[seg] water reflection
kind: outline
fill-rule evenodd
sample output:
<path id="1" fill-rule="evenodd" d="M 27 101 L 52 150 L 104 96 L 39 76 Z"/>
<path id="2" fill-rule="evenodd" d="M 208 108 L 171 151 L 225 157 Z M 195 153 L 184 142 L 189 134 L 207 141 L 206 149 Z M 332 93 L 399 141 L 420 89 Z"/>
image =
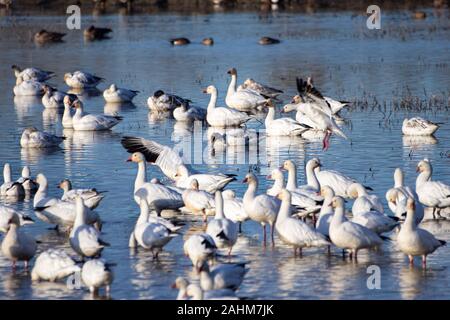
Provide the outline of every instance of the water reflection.
<path id="1" fill-rule="evenodd" d="M 131 102 L 127 102 L 129 103 L 106 103 L 104 107 L 104 113 L 107 114 L 112 115 L 116 115 L 120 113 L 125 111 L 126 112 L 134 110 L 136 107 L 136 105 Z"/>

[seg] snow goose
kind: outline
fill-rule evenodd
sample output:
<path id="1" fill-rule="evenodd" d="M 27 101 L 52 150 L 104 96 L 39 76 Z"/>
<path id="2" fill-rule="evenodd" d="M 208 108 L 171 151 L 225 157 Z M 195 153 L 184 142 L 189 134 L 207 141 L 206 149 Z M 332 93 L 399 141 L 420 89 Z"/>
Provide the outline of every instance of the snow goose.
<path id="1" fill-rule="evenodd" d="M 376 195 L 369 195 L 366 190 L 366 189 L 362 184 L 358 183 L 352 183 L 347 190 L 347 193 L 351 199 L 355 199 L 352 208 L 352 212 L 354 216 L 363 213 L 370 211 L 376 211 L 380 213 L 384 213 L 384 209 L 383 205 L 380 200 Z"/>
<path id="2" fill-rule="evenodd" d="M 111 269 L 112 264 L 108 264 L 102 259 L 94 259 L 86 262 L 83 266 L 81 272 L 81 278 L 84 283 L 89 289 L 92 295 L 97 295 L 100 287 L 105 287 L 106 293 L 108 296 L 110 293 L 110 286 L 113 281 L 114 277 L 113 271 Z"/>
<path id="3" fill-rule="evenodd" d="M 266 224 L 269 224 L 271 228 L 271 232 L 272 246 L 274 246 L 274 226 L 281 203 L 277 198 L 264 194 L 256 195 L 256 191 L 258 187 L 258 178 L 252 173 L 248 173 L 242 182 L 248 184 L 248 188 L 245 193 L 243 199 L 244 209 L 250 219 L 261 224 L 263 228 L 263 242 L 266 246 Z"/>
<path id="4" fill-rule="evenodd" d="M 357 182 L 356 180 L 337 171 L 333 170 L 322 170 L 321 166 L 316 168 L 315 169 L 315 173 L 320 185 L 327 185 L 331 187 L 337 196 L 345 198 L 349 198 L 347 191 L 352 184 Z M 372 191 L 372 188 L 368 187 L 369 186 L 364 186 L 366 190 Z"/>
<path id="5" fill-rule="evenodd" d="M 109 32 L 110 34 L 113 30 L 109 28 L 106 28 L 96 27 L 93 25 L 90 26 L 83 31 L 83 35 L 86 40 L 90 41 L 101 40 L 110 39 Z"/>
<path id="6" fill-rule="evenodd" d="M 63 105 L 63 101 L 65 96 L 69 94 L 66 93 L 61 91 L 59 91 L 47 85 L 42 86 L 44 90 L 44 94 L 42 97 L 42 104 L 43 104 L 45 108 L 54 109 L 56 109 Z M 74 100 L 75 100 L 77 96 L 72 94 L 70 94 L 70 98 Z"/>
<path id="7" fill-rule="evenodd" d="M 432 167 L 428 159 L 424 159 L 418 163 L 417 168 L 418 175 L 416 181 L 416 192 L 419 198 L 419 200 L 423 205 L 428 207 L 433 208 L 433 218 L 436 218 L 436 215 L 440 217 L 440 212 L 442 209 L 450 207 L 450 186 L 443 183 L 439 181 L 432 181 Z"/>
<path id="8" fill-rule="evenodd" d="M 28 234 L 23 232 L 20 228 L 20 219 L 17 214 L 13 214 L 12 218 L 9 220 L 7 229 L 1 230 L 6 233 L 1 245 L 1 250 L 3 254 L 7 259 L 12 260 L 12 266 L 15 270 L 17 260 L 18 261 L 24 261 L 26 270 L 28 267 L 28 263 L 34 256 L 36 252 L 37 248 L 36 240 L 32 236 Z"/>
<path id="9" fill-rule="evenodd" d="M 272 101 L 270 99 L 267 103 L 268 108 L 268 112 L 265 121 L 265 125 L 266 133 L 271 136 L 291 136 L 295 135 L 299 136 L 303 133 L 309 129 L 309 128 L 302 125 L 295 120 L 286 117 L 282 118 L 275 119 L 275 107 Z"/>
<path id="10" fill-rule="evenodd" d="M 293 103 L 289 103 L 289 104 L 284 105 L 281 111 L 283 113 L 288 113 L 295 110 L 296 112 L 295 116 L 295 120 L 299 123 L 312 129 L 309 130 L 320 130 L 320 126 L 318 125 L 312 120 L 303 112 L 300 104 Z M 298 97 L 299 100 L 300 98 L 301 97 L 295 95 L 294 100 Z"/>
<path id="11" fill-rule="evenodd" d="M 75 207 L 76 215 L 73 227 L 70 233 L 69 242 L 73 250 L 77 253 L 84 258 L 85 257 L 94 257 L 99 255 L 105 246 L 109 246 L 109 244 L 101 239 L 99 231 L 90 225 L 87 224 L 86 209 L 82 197 L 78 196 L 75 201 Z"/>
<path id="12" fill-rule="evenodd" d="M 44 84 L 40 82 L 38 82 L 34 80 L 23 80 L 21 76 L 16 79 L 16 84 L 13 89 L 14 95 L 17 96 L 42 96 L 44 93 Z"/>
<path id="13" fill-rule="evenodd" d="M 435 133 L 439 127 L 439 125 L 432 122 L 424 119 L 420 117 L 415 117 L 408 119 L 409 118 L 404 119 L 402 126 L 402 133 L 405 135 L 415 135 L 424 136 L 431 135 Z"/>
<path id="14" fill-rule="evenodd" d="M 302 248 L 307 247 L 316 247 L 329 246 L 330 244 L 322 234 L 314 230 L 305 223 L 298 219 L 291 217 L 291 193 L 283 188 L 277 197 L 282 201 L 275 225 L 276 230 L 281 240 L 288 245 L 292 245 L 294 248 L 294 255 L 297 255 L 297 248 L 301 257 L 302 254 Z"/>
<path id="15" fill-rule="evenodd" d="M 223 107 L 216 107 L 217 98 L 218 96 L 217 89 L 213 85 L 209 85 L 203 92 L 211 95 L 210 101 L 207 108 L 207 112 L 206 119 L 209 125 L 213 127 L 235 127 L 240 126 L 244 124 L 252 118 L 252 117 L 245 113 L 240 111 L 229 108 Z"/>
<path id="16" fill-rule="evenodd" d="M 414 199 L 419 210 L 417 210 L 415 215 L 417 224 L 423 219 L 423 213 L 424 211 L 422 205 L 418 200 L 417 194 L 409 187 L 404 185 L 404 179 L 403 172 L 400 168 L 396 168 L 394 172 L 394 187 L 390 189 L 386 192 L 386 200 L 388 201 L 388 205 L 393 214 L 398 218 L 403 220 L 406 216 L 406 206 L 408 197 Z"/>
<path id="17" fill-rule="evenodd" d="M 64 110 L 62 118 L 62 125 L 64 129 L 72 129 L 73 127 L 73 116 L 75 112 L 74 112 L 72 108 L 72 103 L 76 100 L 72 100 L 71 95 L 66 95 L 63 100 Z"/>
<path id="18" fill-rule="evenodd" d="M 11 67 L 15 74 L 16 78 L 20 77 L 24 80 L 33 80 L 39 82 L 43 82 L 55 76 L 55 73 L 51 71 L 46 71 L 38 68 L 32 67 L 27 68 L 23 69 L 16 65 L 12 65 Z"/>
<path id="19" fill-rule="evenodd" d="M 293 205 L 297 208 L 302 210 L 302 212 L 297 212 L 297 216 L 305 216 L 311 213 L 319 211 L 321 207 L 320 204 L 323 201 L 317 201 L 297 192 L 293 191 L 291 193 L 291 201 Z M 265 192 L 271 196 L 277 197 L 284 188 L 284 177 L 282 171 L 276 167 L 267 178 L 274 181 L 273 186 Z"/>
<path id="20" fill-rule="evenodd" d="M 75 108 L 76 112 L 72 118 L 73 129 L 79 131 L 95 131 L 108 130 L 117 125 L 123 118 L 119 116 L 114 116 L 103 114 L 98 114 L 96 115 L 83 112 L 83 103 L 79 100 L 77 100 L 72 103 L 72 107 Z"/>
<path id="21" fill-rule="evenodd" d="M 359 224 L 347 220 L 344 214 L 344 202 L 343 198 L 337 196 L 333 198 L 332 205 L 334 209 L 334 213 L 329 230 L 330 238 L 333 244 L 340 248 L 350 250 L 350 259 L 357 259 L 357 253 L 360 249 L 377 247 L 382 244 L 382 239 L 373 231 Z"/>
<path id="22" fill-rule="evenodd" d="M 157 259 L 159 254 L 165 245 L 170 242 L 171 239 L 177 235 L 176 233 L 172 233 L 164 224 L 149 221 L 149 208 L 146 199 L 140 199 L 140 214 L 133 231 L 130 236 L 129 245 L 130 247 L 134 248 L 138 245 L 146 249 L 151 250 L 154 259 Z"/>
<path id="23" fill-rule="evenodd" d="M 156 211 L 159 217 L 161 212 L 164 209 L 172 209 L 176 210 L 183 206 L 183 200 L 180 193 L 161 184 L 147 182 L 146 167 L 145 158 L 143 154 L 139 152 L 135 152 L 126 160 L 129 162 L 133 162 L 138 164 L 138 169 L 134 185 L 134 198 L 136 203 L 140 205 L 140 198 L 145 198 L 151 209 Z"/>
<path id="24" fill-rule="evenodd" d="M 85 206 L 91 209 L 95 209 L 99 205 L 101 201 L 105 196 L 101 194 L 106 191 L 98 191 L 94 188 L 86 189 L 73 189 L 71 181 L 68 179 L 64 179 L 58 184 L 58 188 L 62 189 L 64 192 L 60 200 L 74 202 L 77 196 L 81 196 L 83 198 Z"/>
<path id="25" fill-rule="evenodd" d="M 7 230 L 8 228 L 9 221 L 13 218 L 13 214 L 18 216 L 20 221 L 20 225 L 23 226 L 29 224 L 33 224 L 34 220 L 30 217 L 18 211 L 11 207 L 0 204 L 0 231 L 3 230 Z"/>
<path id="26" fill-rule="evenodd" d="M 182 103 L 180 106 L 175 108 L 173 112 L 173 116 L 177 122 L 178 121 L 185 122 L 202 121 L 206 119 L 206 110 L 203 108 L 195 106 L 192 106 L 187 103 Z"/>
<path id="27" fill-rule="evenodd" d="M 187 188 L 190 186 L 193 179 L 197 180 L 199 186 L 199 190 L 203 190 L 210 193 L 214 193 L 218 190 L 222 189 L 228 184 L 236 179 L 234 174 L 195 174 L 189 175 L 189 171 L 184 165 L 180 165 L 177 169 L 177 173 L 175 175 L 175 185 L 179 188 Z"/>
<path id="28" fill-rule="evenodd" d="M 395 217 L 390 217 L 383 214 L 377 211 L 362 212 L 353 215 L 352 222 L 357 223 L 371 230 L 380 235 L 383 233 L 390 232 L 399 225 L 399 218 Z"/>
<path id="29" fill-rule="evenodd" d="M 349 105 L 351 103 L 348 101 L 339 101 L 329 97 L 324 96 L 324 99 L 328 104 L 331 110 L 333 115 L 337 115 L 341 109 L 342 110 L 345 107 Z M 312 77 L 308 77 L 307 79 L 307 83 L 313 87 L 314 87 Z"/>
<path id="30" fill-rule="evenodd" d="M 210 268 L 206 262 L 204 262 L 201 267 L 200 272 L 200 285 L 203 290 L 207 291 L 211 290 L 226 289 L 237 290 L 242 283 L 245 275 L 249 269 L 245 267 L 245 263 L 239 263 L 235 264 L 229 263 L 221 264 L 217 264 Z"/>
<path id="31" fill-rule="evenodd" d="M 227 290 L 213 290 L 204 292 L 200 286 L 196 284 L 189 284 L 186 289 L 186 296 L 191 297 L 190 301 L 191 300 L 239 300 L 239 298 L 234 295 Z"/>
<path id="32" fill-rule="evenodd" d="M 278 89 L 273 88 L 263 84 L 257 82 L 251 78 L 247 78 L 244 82 L 242 86 L 243 89 L 249 89 L 254 91 L 260 94 L 271 98 L 275 98 L 279 95 L 283 93 L 283 91 Z"/>
<path id="33" fill-rule="evenodd" d="M 433 253 L 438 248 L 446 244 L 445 241 L 436 239 L 431 233 L 417 226 L 415 215 L 415 203 L 412 198 L 408 198 L 407 203 L 407 214 L 405 222 L 403 224 L 397 237 L 397 244 L 399 249 L 409 257 L 410 264 L 413 264 L 414 256 L 422 256 L 422 263 L 423 267 L 426 267 L 426 261 L 427 255 Z"/>
<path id="34" fill-rule="evenodd" d="M 104 80 L 103 78 L 96 76 L 86 72 L 78 71 L 76 71 L 72 73 L 65 73 L 64 78 L 65 83 L 70 87 L 76 89 L 91 88 L 95 88 L 100 82 Z"/>
<path id="35" fill-rule="evenodd" d="M 184 243 L 183 247 L 184 253 L 191 261 L 195 269 L 199 271 L 205 261 L 212 260 L 215 256 L 217 248 L 215 244 L 213 239 L 207 234 L 203 233 L 204 234 L 195 234 L 189 237 Z"/>
<path id="36" fill-rule="evenodd" d="M 320 194 L 324 199 L 315 227 L 317 232 L 318 232 L 329 238 L 329 231 L 331 220 L 332 220 L 334 211 L 333 212 L 332 203 L 333 199 L 335 196 L 334 190 L 330 187 L 326 185 L 321 186 Z"/>
<path id="37" fill-rule="evenodd" d="M 25 195 L 25 191 L 21 183 L 15 182 L 12 181 L 11 172 L 11 167 L 9 163 L 5 163 L 4 167 L 3 172 L 4 183 L 0 186 L 0 195 L 2 196 L 13 197 L 19 198 L 17 197 L 22 197 Z"/>
<path id="38" fill-rule="evenodd" d="M 221 191 L 216 191 L 215 196 L 215 215 L 214 219 L 210 220 L 208 224 L 206 229 L 206 233 L 212 237 L 217 248 L 229 248 L 228 253 L 230 257 L 232 249 L 237 240 L 238 232 L 238 228 L 236 223 L 229 219 L 225 217 L 223 209 L 223 203 L 224 203 Z"/>
<path id="39" fill-rule="evenodd" d="M 231 75 L 231 80 L 229 84 L 225 101 L 228 107 L 233 108 L 240 111 L 251 111 L 263 106 L 267 103 L 267 97 L 260 94 L 253 90 L 245 89 L 236 90 L 237 78 L 237 72 L 235 68 L 231 68 L 227 73 Z"/>
<path id="40" fill-rule="evenodd" d="M 139 91 L 122 88 L 118 88 L 115 84 L 111 84 L 109 88 L 108 88 L 103 92 L 103 96 L 106 102 L 111 103 L 118 103 L 131 102 L 135 96 L 139 93 Z"/>
<path id="41" fill-rule="evenodd" d="M 62 249 L 53 249 L 51 248 L 41 253 L 36 259 L 31 273 L 31 277 L 32 281 L 41 281 L 39 280 L 54 282 L 75 273 L 81 272 L 81 268 L 77 266 L 75 261 Z"/>
<path id="42" fill-rule="evenodd" d="M 185 208 L 194 214 L 203 214 L 203 221 L 206 222 L 207 220 L 207 215 L 212 215 L 215 211 L 215 204 L 214 197 L 209 193 L 205 191 L 199 189 L 199 185 L 197 179 L 192 179 L 189 187 L 184 190 L 182 196 Z"/>
<path id="43" fill-rule="evenodd" d="M 154 141 L 138 137 L 134 137 L 124 136 L 121 141 L 122 146 L 126 149 L 129 153 L 140 152 L 145 156 L 145 160 L 150 163 L 158 166 L 165 175 L 170 179 L 175 180 L 175 176 L 177 172 L 178 167 L 184 163 L 178 153 L 169 147 L 160 144 Z"/>
<path id="44" fill-rule="evenodd" d="M 222 191 L 222 195 L 224 202 L 224 209 L 223 207 L 225 217 L 236 223 L 239 223 L 239 232 L 241 232 L 241 226 L 242 222 L 244 222 L 249 219 L 248 214 L 245 212 L 242 199 L 237 197 L 234 191 L 230 189 Z"/>
<path id="45" fill-rule="evenodd" d="M 297 78 L 297 87 L 300 94 L 306 102 L 301 105 L 301 109 L 309 118 L 315 122 L 317 128 L 318 128 L 325 132 L 326 134 L 323 140 L 323 149 L 326 150 L 329 148 L 329 141 L 330 137 L 333 133 L 347 139 L 346 135 L 343 132 L 337 125 L 332 117 L 332 112 L 329 105 L 320 93 L 316 89 L 300 79 Z"/>
<path id="46" fill-rule="evenodd" d="M 285 160 L 281 168 L 288 171 L 288 177 L 286 189 L 292 192 L 294 191 L 301 194 L 311 198 L 314 200 L 319 201 L 324 200 L 318 193 L 320 190 L 320 184 L 315 174 L 314 169 L 321 166 L 321 161 L 317 158 L 313 158 L 308 161 L 305 168 L 307 184 L 297 187 L 297 171 L 295 163 L 290 160 Z"/>
<path id="47" fill-rule="evenodd" d="M 42 221 L 50 224 L 54 224 L 65 229 L 72 228 L 76 217 L 76 205 L 74 202 L 64 201 L 60 199 L 48 197 L 47 195 L 48 183 L 47 178 L 41 173 L 36 176 L 36 181 L 39 187 L 33 200 L 33 204 L 36 215 Z M 89 209 L 85 211 L 86 218 L 89 224 L 95 224 L 97 228 L 100 228 L 101 223 L 100 218 L 97 213 Z"/>
<path id="48" fill-rule="evenodd" d="M 41 30 L 35 34 L 33 38 L 36 43 L 40 45 L 52 43 L 56 43 L 63 42 L 63 38 L 66 34 L 67 33 L 63 33 L 48 31 L 44 29 Z"/>
<path id="49" fill-rule="evenodd" d="M 156 90 L 153 95 L 148 98 L 147 103 L 150 110 L 156 112 L 160 112 L 171 111 L 175 109 L 175 108 L 184 104 L 189 104 L 190 100 L 181 97 L 173 94 L 166 93 L 161 90 Z"/>
<path id="50" fill-rule="evenodd" d="M 22 184 L 22 186 L 26 192 L 33 192 L 37 191 L 38 187 L 35 181 L 31 176 L 31 174 L 30 170 L 28 166 L 24 166 L 22 170 L 21 177 L 16 181 L 21 184 Z"/>
<path id="51" fill-rule="evenodd" d="M 20 140 L 20 144 L 22 148 L 50 148 L 57 147 L 66 138 L 58 136 L 42 131 L 40 131 L 34 127 L 28 127 L 30 128 L 25 128 L 23 132 Z"/>

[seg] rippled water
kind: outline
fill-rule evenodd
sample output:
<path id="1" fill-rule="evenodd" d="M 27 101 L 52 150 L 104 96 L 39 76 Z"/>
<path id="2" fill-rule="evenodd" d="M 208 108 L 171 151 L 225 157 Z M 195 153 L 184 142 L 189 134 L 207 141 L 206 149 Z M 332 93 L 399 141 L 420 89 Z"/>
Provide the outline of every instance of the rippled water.
<path id="1" fill-rule="evenodd" d="M 190 130 L 169 119 L 156 120 L 148 111 L 145 99 L 156 90 L 161 89 L 191 98 L 196 104 L 207 107 L 208 98 L 200 90 L 211 83 L 219 87 L 219 99 L 222 106 L 228 80 L 226 69 L 235 66 L 242 82 L 248 76 L 286 91 L 283 99 L 288 102 L 295 93 L 295 76 L 313 75 L 317 86 L 327 95 L 348 100 L 369 101 L 369 106 L 361 105 L 343 113 L 345 131 L 351 139 L 347 141 L 333 137 L 331 147 L 327 152 L 321 152 L 321 142 L 282 141 L 277 154 L 273 142 L 268 141 L 260 152 L 268 155 L 259 167 L 260 190 L 265 190 L 269 184 L 264 178 L 279 160 L 294 159 L 299 165 L 299 179 L 304 180 L 302 164 L 314 155 L 320 157 L 325 167 L 342 171 L 373 187 L 377 195 L 384 199 L 385 191 L 393 185 L 392 172 L 398 166 L 404 170 L 408 185 L 414 185 L 416 163 L 425 156 L 432 160 L 435 178 L 450 183 L 450 134 L 448 104 L 450 82 L 448 61 L 450 45 L 448 11 L 436 12 L 429 10 L 427 20 L 411 21 L 409 13 L 393 12 L 384 13 L 382 31 L 365 30 L 365 16 L 348 12 L 307 15 L 276 12 L 262 15 L 246 13 L 181 16 L 175 15 L 83 16 L 83 27 L 93 23 L 114 28 L 113 39 L 104 42 L 84 43 L 80 31 L 68 32 L 65 44 L 38 48 L 28 40 L 33 32 L 43 27 L 63 30 L 65 21 L 63 16 L 6 16 L 0 19 L 0 111 L 0 164 L 10 162 L 16 179 L 22 166 L 29 165 L 34 175 L 42 171 L 48 176 L 51 195 L 60 195 L 56 185 L 62 178 L 70 178 L 75 187 L 95 187 L 108 192 L 98 211 L 104 221 L 104 239 L 113 245 L 102 254 L 108 261 L 116 263 L 112 297 L 116 299 L 173 299 L 177 293 L 169 288 L 176 277 L 182 275 L 195 279 L 190 262 L 183 254 L 182 245 L 186 235 L 203 229 L 199 219 L 188 223 L 180 236 L 170 243 L 158 261 L 153 261 L 150 253 L 140 250 L 136 255 L 128 250 L 128 239 L 139 211 L 131 195 L 137 167 L 124 161 L 128 156 L 119 142 L 122 135 L 135 135 L 153 139 L 163 144 L 174 145 Z M 395 247 L 395 243 L 386 243 L 379 252 L 361 252 L 358 263 L 343 261 L 339 249 L 328 256 L 321 250 L 305 250 L 304 258 L 294 258 L 292 250 L 277 241 L 277 247 L 264 249 L 261 245 L 261 228 L 253 222 L 247 222 L 234 250 L 233 261 L 251 261 L 250 268 L 238 295 L 251 298 L 326 299 L 448 299 L 450 252 L 445 247 L 429 257 L 429 268 L 425 272 L 419 267 L 409 268 L 406 258 Z M 131 108 L 111 110 L 101 96 L 83 97 L 88 112 L 119 111 L 125 120 L 110 132 L 90 133 L 62 131 L 59 114 L 44 109 L 39 100 L 14 98 L 12 91 L 15 79 L 10 69 L 11 64 L 35 66 L 54 71 L 59 76 L 50 82 L 63 89 L 62 77 L 65 72 L 80 69 L 90 71 L 107 79 L 100 89 L 111 83 L 141 91 Z M 13 275 L 9 261 L 0 256 L 0 298 L 16 299 L 61 298 L 73 299 L 88 298 L 87 290 L 69 290 L 65 283 L 53 284 L 46 283 L 32 284 L 29 275 L 20 269 Z M 27 125 L 67 136 L 62 148 L 46 152 L 20 149 L 20 134 Z M 401 123 L 404 116 L 420 115 L 443 124 L 434 138 L 416 141 L 401 138 Z M 429 101 L 433 95 L 440 96 L 444 107 L 418 111 L 389 110 L 393 100 L 407 95 Z M 40 250 L 50 247 L 61 247 L 71 252 L 66 240 L 41 222 L 26 228 L 41 241 Z M 193 166 L 200 171 L 236 173 L 242 179 L 249 165 L 229 163 L 225 165 L 201 164 Z M 367 290 L 367 267 L 374 264 L 381 268 L 381 290 Z M 449 240 L 450 222 L 428 222 L 426 226 L 442 239 Z M 194 43 L 185 47 L 171 47 L 167 40 L 174 36 L 188 36 Z M 279 37 L 284 41 L 276 46 L 258 46 L 257 39 L 264 35 Z M 13 205 L 33 215 L 31 200 Z M 211 47 L 203 47 L 200 40 L 211 35 L 217 43 Z M 242 195 L 245 187 L 239 181 L 228 185 Z M 163 177 L 157 168 L 149 167 L 149 177 Z M 372 108 L 374 96 L 381 106 Z M 258 121 L 250 125 L 258 129 Z"/>

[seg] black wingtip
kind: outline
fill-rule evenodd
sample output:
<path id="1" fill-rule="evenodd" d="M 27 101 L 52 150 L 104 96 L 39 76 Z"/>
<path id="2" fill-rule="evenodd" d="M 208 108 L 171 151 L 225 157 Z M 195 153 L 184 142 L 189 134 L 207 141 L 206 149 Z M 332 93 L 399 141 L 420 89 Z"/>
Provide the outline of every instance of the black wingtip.
<path id="1" fill-rule="evenodd" d="M 40 207 L 35 207 L 34 210 L 35 211 L 41 212 L 45 210 L 51 206 L 42 206 Z"/>
<path id="2" fill-rule="evenodd" d="M 437 240 L 442 244 L 440 245 L 445 246 L 447 242 L 443 240 Z"/>
<path id="3" fill-rule="evenodd" d="M 369 186 L 368 186 L 364 186 L 365 189 L 371 191 L 375 190 L 371 187 Z"/>
<path id="4" fill-rule="evenodd" d="M 229 239 L 225 234 L 223 230 L 221 232 L 216 235 L 218 237 L 226 241 L 229 241 Z"/>

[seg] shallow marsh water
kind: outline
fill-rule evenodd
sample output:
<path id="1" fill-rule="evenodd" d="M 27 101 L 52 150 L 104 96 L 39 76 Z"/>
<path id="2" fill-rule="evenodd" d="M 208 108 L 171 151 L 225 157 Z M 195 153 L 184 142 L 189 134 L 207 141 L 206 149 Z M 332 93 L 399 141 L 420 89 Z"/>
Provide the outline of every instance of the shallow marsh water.
<path id="1" fill-rule="evenodd" d="M 64 44 L 38 48 L 29 40 L 32 33 L 44 27 L 64 30 L 65 16 L 7 15 L 0 18 L 0 164 L 10 162 L 16 179 L 22 166 L 29 165 L 33 175 L 43 171 L 49 179 L 50 195 L 60 195 L 56 185 L 62 178 L 70 178 L 75 187 L 95 187 L 109 192 L 97 211 L 105 222 L 103 230 L 105 240 L 111 243 L 102 256 L 109 261 L 117 263 L 111 297 L 115 299 L 174 299 L 177 293 L 169 287 L 177 276 L 184 275 L 195 281 L 190 262 L 182 253 L 183 238 L 203 228 L 200 219 L 195 219 L 184 227 L 183 234 L 170 243 L 158 261 L 153 261 L 150 253 L 140 250 L 134 255 L 128 248 L 128 239 L 139 211 L 131 195 L 137 167 L 124 161 L 128 156 L 119 143 L 122 135 L 137 135 L 173 146 L 190 130 L 169 119 L 158 120 L 147 111 L 146 98 L 156 90 L 161 89 L 191 98 L 196 104 L 207 107 L 208 98 L 200 90 L 211 83 L 219 88 L 219 104 L 223 105 L 228 79 L 226 70 L 233 66 L 238 69 L 240 82 L 249 77 L 285 90 L 283 99 L 286 104 L 295 93 L 295 77 L 313 74 L 316 85 L 328 96 L 361 102 L 341 115 L 347 120 L 343 125 L 349 141 L 333 137 L 331 147 L 326 153 L 321 150 L 321 142 L 281 141 L 279 148 L 268 140 L 261 150 L 263 162 L 259 164 L 260 190 L 265 190 L 269 184 L 264 177 L 281 161 L 292 158 L 299 166 L 299 180 L 304 181 L 303 165 L 310 157 L 319 156 L 325 167 L 341 171 L 371 186 L 383 201 L 386 190 L 393 185 L 392 173 L 397 166 L 404 170 L 407 184 L 414 186 L 416 162 L 426 157 L 432 160 L 434 178 L 450 183 L 450 140 L 449 109 L 450 75 L 448 61 L 450 54 L 449 11 L 445 10 L 438 15 L 429 8 L 427 20 L 411 20 L 409 13 L 392 11 L 383 15 L 382 31 L 370 31 L 365 28 L 366 17 L 350 12 L 305 14 L 289 12 L 216 14 L 187 16 L 170 14 L 83 16 L 82 26 L 97 25 L 113 27 L 112 40 L 85 44 L 80 31 L 69 31 Z M 323 250 L 304 250 L 304 258 L 293 258 L 293 250 L 278 242 L 275 249 L 261 247 L 261 228 L 251 221 L 243 225 L 244 232 L 233 251 L 232 261 L 250 261 L 250 269 L 239 292 L 240 296 L 261 299 L 449 299 L 450 251 L 444 247 L 429 257 L 429 268 L 425 271 L 418 265 L 410 269 L 405 257 L 388 241 L 379 252 L 361 252 L 358 263 L 344 261 L 338 249 L 328 257 Z M 101 95 L 83 98 L 88 112 L 118 111 L 125 120 L 110 132 L 84 133 L 62 130 L 60 122 L 61 114 L 45 110 L 39 100 L 13 98 L 14 77 L 10 69 L 11 64 L 54 70 L 58 76 L 49 82 L 64 90 L 63 73 L 80 69 L 92 72 L 107 79 L 98 87 L 102 90 L 111 83 L 142 91 L 135 100 L 135 106 L 119 109 L 106 105 Z M 31 283 L 30 276 L 20 269 L 13 275 L 8 261 L 0 256 L 0 299 L 81 299 L 90 297 L 86 290 L 72 290 L 64 284 Z M 28 125 L 67 136 L 60 149 L 45 151 L 22 150 L 18 142 L 22 131 Z M 412 140 L 401 137 L 401 124 L 404 117 L 418 115 L 443 124 L 433 139 Z M 41 241 L 40 250 L 55 246 L 71 251 L 66 240 L 40 221 L 26 228 Z M 237 173 L 239 180 L 229 185 L 241 196 L 246 188 L 240 182 L 248 169 L 248 164 L 195 164 L 198 171 Z M 437 100 L 435 107 L 419 110 L 398 109 L 390 113 L 392 102 L 412 95 L 423 101 Z M 381 290 L 369 290 L 366 284 L 370 264 L 381 267 Z M 443 240 L 450 240 L 450 222 L 427 222 L 427 227 Z M 171 47 L 167 40 L 175 36 L 186 36 L 194 42 L 186 47 Z M 283 43 L 273 46 L 258 46 L 257 39 L 264 35 L 279 37 Z M 13 204 L 33 216 L 32 200 Z M 199 41 L 208 36 L 215 38 L 215 46 L 203 47 Z M 148 167 L 149 177 L 162 177 L 161 172 L 155 167 Z M 260 124 L 254 120 L 249 127 L 259 128 Z"/>

